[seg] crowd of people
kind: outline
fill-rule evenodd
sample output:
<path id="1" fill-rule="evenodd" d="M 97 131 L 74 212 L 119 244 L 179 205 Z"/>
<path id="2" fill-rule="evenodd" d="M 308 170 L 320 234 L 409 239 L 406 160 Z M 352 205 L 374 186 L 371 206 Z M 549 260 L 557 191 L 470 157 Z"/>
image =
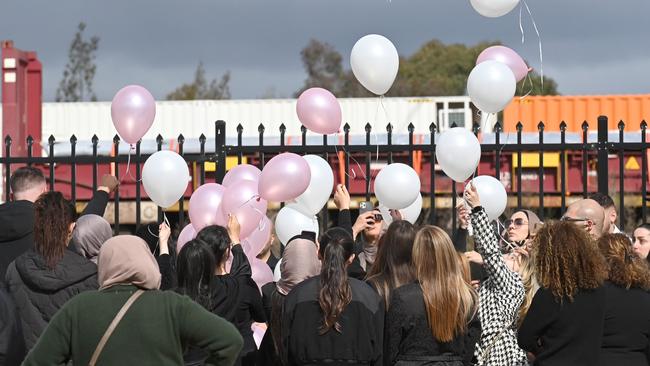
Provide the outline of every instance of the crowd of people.
<path id="1" fill-rule="evenodd" d="M 107 174 L 79 217 L 74 206 L 58 192 L 49 190 L 40 170 L 24 166 L 11 175 L 12 201 L 0 205 L 0 365 L 283 365 L 443 365 L 650 365 L 650 286 L 650 224 L 642 224 L 628 237 L 617 226 L 616 208 L 610 197 L 598 193 L 572 203 L 560 219 L 543 222 L 533 211 L 519 210 L 512 214 L 501 230 L 489 220 L 476 189 L 470 185 L 457 209 L 460 225 L 452 239 L 444 229 L 430 225 L 416 226 L 402 219 L 398 211 L 391 211 L 391 224 L 375 209 L 352 219 L 350 195 L 342 184 L 336 187 L 333 199 L 339 210 L 337 225 L 324 230 L 320 236 L 305 230 L 280 247 L 273 238 L 258 256 L 273 269 L 279 265 L 280 279 L 259 287 L 252 278 L 252 268 L 240 244 L 240 226 L 235 216 L 229 216 L 227 226 L 206 226 L 176 254 L 170 227 L 165 224 L 144 225 L 135 235 L 115 235 L 102 214 L 119 181 Z M 262 339 L 255 339 L 254 329 L 265 329 Z"/>

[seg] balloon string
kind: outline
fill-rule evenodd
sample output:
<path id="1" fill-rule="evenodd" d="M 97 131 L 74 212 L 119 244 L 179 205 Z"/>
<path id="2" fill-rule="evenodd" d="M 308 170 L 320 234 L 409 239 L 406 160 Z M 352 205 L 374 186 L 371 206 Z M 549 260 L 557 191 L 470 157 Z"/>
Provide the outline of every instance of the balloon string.
<path id="1" fill-rule="evenodd" d="M 128 177 L 132 179 L 135 183 L 139 183 L 143 180 L 142 179 L 138 180 L 132 175 L 130 170 L 131 160 L 132 151 L 136 149 L 135 148 L 133 144 L 130 144 L 128 152 L 127 163 L 126 170 L 124 175 L 120 181 L 120 183 L 124 182 L 124 180 Z M 117 154 L 119 155 L 119 151 Z"/>
<path id="2" fill-rule="evenodd" d="M 248 204 L 253 200 L 261 198 L 259 194 L 255 194 L 250 198 L 237 207 L 234 211 L 235 214 L 243 207 Z M 254 206 L 250 206 L 254 211 L 258 213 L 261 217 L 265 217 L 267 215 L 255 207 Z M 258 228 L 260 231 L 264 229 L 265 225 L 262 219 L 260 219 L 260 223 L 258 224 Z M 229 212 L 228 214 L 232 215 L 233 213 L 233 212 Z"/>
<path id="3" fill-rule="evenodd" d="M 540 94 L 543 94 L 544 86 L 543 56 L 543 52 L 542 41 L 540 33 L 535 20 L 529 7 L 526 0 L 522 0 L 523 5 L 520 5 L 519 20 L 519 25 L 522 36 L 522 45 L 525 41 L 525 37 L 523 28 L 522 17 L 522 9 L 525 5 L 525 7 L 533 25 L 533 27 L 537 35 L 538 41 L 539 54 L 540 64 L 540 73 L 541 89 Z"/>
<path id="4" fill-rule="evenodd" d="M 508 240 L 501 235 L 502 230 L 500 229 L 502 228 L 504 232 L 506 230 L 505 225 L 503 225 L 498 219 L 494 221 L 498 222 L 497 223 L 497 235 L 510 249 L 513 253 L 516 249 L 514 245 Z"/>
<path id="5" fill-rule="evenodd" d="M 519 100 L 522 101 L 526 98 L 533 92 L 534 86 L 532 79 L 530 76 L 530 74 L 528 74 L 527 73 L 526 78 L 522 84 L 521 89 L 523 91 L 525 87 L 526 83 L 530 82 L 530 88 L 526 94 L 519 97 Z"/>

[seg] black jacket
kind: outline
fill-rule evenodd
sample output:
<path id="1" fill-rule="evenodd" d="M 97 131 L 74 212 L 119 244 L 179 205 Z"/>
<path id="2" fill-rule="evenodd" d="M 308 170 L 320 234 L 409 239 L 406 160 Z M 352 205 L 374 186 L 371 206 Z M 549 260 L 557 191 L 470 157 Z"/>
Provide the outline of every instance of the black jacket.
<path id="1" fill-rule="evenodd" d="M 561 366 L 566 365 L 577 366 L 582 365 L 589 366 L 598 364 L 600 351 L 602 342 L 606 300 L 605 288 L 602 286 L 593 290 L 580 290 L 574 297 L 573 301 L 565 299 L 560 303 L 554 297 L 550 290 L 541 288 L 536 292 L 529 309 L 518 332 L 518 341 L 520 348 L 533 353 L 536 357 L 534 365 L 542 366 L 546 365 Z"/>
<path id="2" fill-rule="evenodd" d="M 434 338 L 428 323 L 428 319 L 425 307 L 423 293 L 419 284 L 413 283 L 396 289 L 392 292 L 390 306 L 386 318 L 384 358 L 386 365 L 470 365 L 473 356 L 475 345 L 481 334 L 480 322 L 478 320 L 478 314 L 470 320 L 464 334 L 459 334 L 451 342 L 441 342 Z"/>
<path id="3" fill-rule="evenodd" d="M 282 323 L 282 329 L 283 359 L 288 361 L 288 365 L 328 365 L 332 366 L 357 364 L 382 365 L 384 318 L 384 301 L 365 283 L 352 278 L 349 279 L 352 296 L 351 302 L 345 307 L 338 320 L 341 326 L 341 333 L 331 330 L 321 336 L 319 329 L 322 324 L 322 312 L 318 301 L 320 284 L 320 275 L 306 280 L 295 286 L 285 299 Z"/>
<path id="4" fill-rule="evenodd" d="M 603 337 L 600 358 L 600 365 L 620 365 L 633 366 L 650 364 L 650 345 L 649 341 L 650 335 L 650 293 L 638 288 L 626 289 L 607 282 L 605 286 L 606 300 L 606 306 Z"/>
<path id="5" fill-rule="evenodd" d="M 22 254 L 33 247 L 34 204 L 29 201 L 21 200 L 3 203 L 0 207 L 0 281 L 3 281 L 9 264 Z M 96 191 L 92 199 L 88 204 L 81 215 L 90 214 L 103 215 L 109 199 L 109 194 L 103 191 Z"/>
<path id="6" fill-rule="evenodd" d="M 9 366 L 16 366 L 20 365 L 26 354 L 24 341 L 21 330 L 19 317 L 17 315 L 17 310 L 13 301 L 3 287 L 0 287 L 0 365 Z"/>
<path id="7" fill-rule="evenodd" d="M 22 330 L 26 345 L 28 349 L 32 348 L 54 314 L 71 298 L 81 292 L 98 288 L 97 277 L 97 266 L 84 257 L 66 249 L 64 256 L 52 271 L 48 268 L 43 257 L 31 249 L 20 256 L 9 266 L 6 276 L 6 281 L 10 293 L 18 309 L 22 324 Z"/>

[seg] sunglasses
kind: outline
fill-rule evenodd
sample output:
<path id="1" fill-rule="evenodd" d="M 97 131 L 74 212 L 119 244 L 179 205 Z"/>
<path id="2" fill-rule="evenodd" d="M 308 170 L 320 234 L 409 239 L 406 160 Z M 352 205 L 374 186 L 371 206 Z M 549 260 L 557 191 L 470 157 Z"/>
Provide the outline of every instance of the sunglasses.
<path id="1" fill-rule="evenodd" d="M 522 218 L 518 218 L 513 220 L 511 219 L 509 219 L 504 222 L 505 227 L 507 228 L 513 224 L 514 224 L 514 226 L 518 227 L 529 224 Z"/>

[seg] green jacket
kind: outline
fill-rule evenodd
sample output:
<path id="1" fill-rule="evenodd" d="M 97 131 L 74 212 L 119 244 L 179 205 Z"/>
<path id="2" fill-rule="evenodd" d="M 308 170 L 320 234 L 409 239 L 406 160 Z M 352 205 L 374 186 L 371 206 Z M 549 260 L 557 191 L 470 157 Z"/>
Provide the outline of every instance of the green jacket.
<path id="1" fill-rule="evenodd" d="M 152 290 L 144 293 L 131 307 L 116 328 L 98 359 L 97 365 L 183 365 L 183 350 L 189 345 L 200 347 L 209 353 L 208 363 L 220 365 L 233 365 L 243 345 L 242 337 L 234 326 L 222 318 L 211 313 L 187 297 L 175 293 Z M 74 365 L 87 365 L 100 339 L 119 310 L 137 288 L 129 285 L 119 285 L 105 290 L 84 292 L 71 299 L 54 316 L 35 346 L 30 352 L 22 365 L 61 365 L 71 360 Z"/>

